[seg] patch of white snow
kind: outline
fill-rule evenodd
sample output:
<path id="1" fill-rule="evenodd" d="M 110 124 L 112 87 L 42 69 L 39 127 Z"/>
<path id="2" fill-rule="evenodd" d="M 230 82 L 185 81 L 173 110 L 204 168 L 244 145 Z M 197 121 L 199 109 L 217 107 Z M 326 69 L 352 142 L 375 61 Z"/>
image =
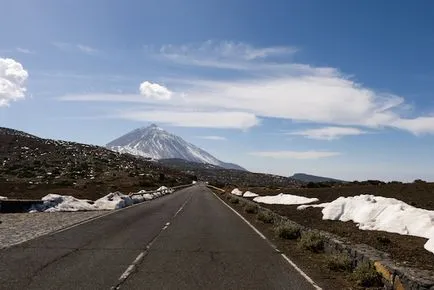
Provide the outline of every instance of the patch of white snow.
<path id="1" fill-rule="evenodd" d="M 244 193 L 237 188 L 236 188 L 232 190 L 231 193 L 232 194 L 238 196 L 242 196 L 243 194 Z"/>
<path id="2" fill-rule="evenodd" d="M 301 204 L 305 204 L 315 202 L 319 201 L 318 200 L 317 198 L 309 198 L 301 196 L 286 194 L 282 193 L 274 196 L 259 196 L 254 198 L 253 201 L 260 203 L 271 204 L 293 205 Z"/>
<path id="3" fill-rule="evenodd" d="M 249 198 L 254 197 L 258 197 L 259 195 L 255 193 L 248 191 L 246 191 L 243 195 L 243 197 L 251 197 Z"/>
<path id="4" fill-rule="evenodd" d="M 360 230 L 370 230 L 385 231 L 405 235 L 409 235 L 421 237 L 430 239 L 424 246 L 426 250 L 434 253 L 434 211 L 417 208 L 397 199 L 371 195 L 360 195 L 351 197 L 340 197 L 332 202 L 319 205 L 314 205 L 314 207 L 323 207 L 322 213 L 324 220 L 354 221 Z M 297 209 L 303 209 L 310 206 L 302 206 Z"/>

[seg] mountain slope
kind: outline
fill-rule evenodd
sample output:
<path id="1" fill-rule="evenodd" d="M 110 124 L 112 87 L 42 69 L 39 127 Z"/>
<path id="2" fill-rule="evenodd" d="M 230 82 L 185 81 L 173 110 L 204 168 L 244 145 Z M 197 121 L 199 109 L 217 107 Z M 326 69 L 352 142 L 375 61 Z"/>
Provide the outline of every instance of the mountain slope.
<path id="1" fill-rule="evenodd" d="M 142 189 L 155 189 L 162 185 L 171 186 L 191 183 L 192 176 L 174 169 L 162 165 L 156 162 L 148 161 L 140 157 L 127 154 L 120 154 L 102 147 L 65 141 L 46 139 L 8 128 L 0 128 L 0 196 L 6 196 L 10 198 L 38 199 L 49 193 L 55 193 L 73 195 L 78 198 L 95 199 L 114 191 L 119 190 L 125 193 Z"/>
<path id="2" fill-rule="evenodd" d="M 344 181 L 332 178 L 318 176 L 301 173 L 297 173 L 290 177 L 291 178 L 292 178 L 299 181 L 306 182 L 344 182 Z"/>
<path id="3" fill-rule="evenodd" d="M 150 125 L 152 126 L 136 129 L 112 141 L 106 145 L 107 148 L 118 152 L 131 154 L 154 159 L 182 159 L 193 162 L 200 163 L 207 163 L 229 169 L 245 170 L 245 169 L 235 164 L 222 162 L 207 152 L 192 144 L 187 142 L 180 137 L 170 133 L 160 128 L 154 124 Z"/>
<path id="4" fill-rule="evenodd" d="M 298 187 L 301 183 L 291 178 L 271 174 L 255 173 L 247 171 L 227 169 L 214 165 L 187 161 L 182 159 L 162 159 L 157 162 L 171 168 L 182 171 L 186 174 L 196 176 L 198 180 L 204 181 L 208 181 L 209 183 L 223 188 L 228 185 L 239 187 L 283 187 L 287 188 Z"/>

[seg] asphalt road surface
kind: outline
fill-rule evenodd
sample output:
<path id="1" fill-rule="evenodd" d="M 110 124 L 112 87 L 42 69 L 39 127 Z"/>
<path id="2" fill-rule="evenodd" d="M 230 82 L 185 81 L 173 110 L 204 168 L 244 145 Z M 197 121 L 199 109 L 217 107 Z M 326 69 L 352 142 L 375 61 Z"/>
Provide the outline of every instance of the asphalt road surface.
<path id="1" fill-rule="evenodd" d="M 265 240 L 225 205 L 208 189 L 203 185 L 196 185 L 155 200 L 117 211 L 92 221 L 9 248 L 0 251 L 0 289 L 194 289 L 315 289 L 312 285 L 298 272 Z"/>

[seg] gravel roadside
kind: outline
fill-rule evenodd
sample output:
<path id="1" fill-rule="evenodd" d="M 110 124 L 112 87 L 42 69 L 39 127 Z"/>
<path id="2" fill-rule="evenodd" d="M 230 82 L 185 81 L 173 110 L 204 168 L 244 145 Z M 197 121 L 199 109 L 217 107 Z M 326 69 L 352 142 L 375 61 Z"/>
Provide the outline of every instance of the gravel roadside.
<path id="1" fill-rule="evenodd" d="M 88 212 L 68 212 L 38 213 L 20 213 L 0 214 L 0 249 L 12 246 L 26 241 L 61 229 L 72 225 L 98 216 L 108 212 L 106 211 L 90 211 Z"/>

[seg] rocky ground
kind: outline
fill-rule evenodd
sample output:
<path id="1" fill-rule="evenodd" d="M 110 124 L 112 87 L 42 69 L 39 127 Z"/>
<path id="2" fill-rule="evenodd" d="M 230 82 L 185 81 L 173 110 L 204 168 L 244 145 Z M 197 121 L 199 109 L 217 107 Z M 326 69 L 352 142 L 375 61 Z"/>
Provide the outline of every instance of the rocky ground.
<path id="1" fill-rule="evenodd" d="M 298 223 L 309 227 L 327 231 L 347 239 L 353 243 L 367 244 L 379 250 L 389 253 L 392 259 L 399 264 L 434 271 L 434 254 L 430 253 L 422 246 L 426 243 L 427 239 L 378 231 L 365 231 L 359 230 L 353 222 L 346 222 L 322 220 L 321 208 L 310 208 L 301 211 L 297 210 L 297 206 L 281 205 L 272 205 L 260 204 L 263 206 L 271 209 L 281 215 L 287 216 L 290 219 Z M 262 195 L 273 195 L 281 193 L 285 193 L 309 197 L 316 197 L 322 202 L 329 202 L 334 200 L 341 196 L 355 196 L 361 194 L 370 194 L 392 198 L 396 198 L 414 206 L 430 210 L 434 210 L 434 183 L 415 182 L 417 183 L 403 184 L 397 183 L 378 185 L 351 185 L 339 186 L 332 188 L 282 188 L 274 189 L 254 187 L 252 188 L 241 188 L 239 189 L 252 191 Z M 230 190 L 234 187 L 227 187 Z"/>

